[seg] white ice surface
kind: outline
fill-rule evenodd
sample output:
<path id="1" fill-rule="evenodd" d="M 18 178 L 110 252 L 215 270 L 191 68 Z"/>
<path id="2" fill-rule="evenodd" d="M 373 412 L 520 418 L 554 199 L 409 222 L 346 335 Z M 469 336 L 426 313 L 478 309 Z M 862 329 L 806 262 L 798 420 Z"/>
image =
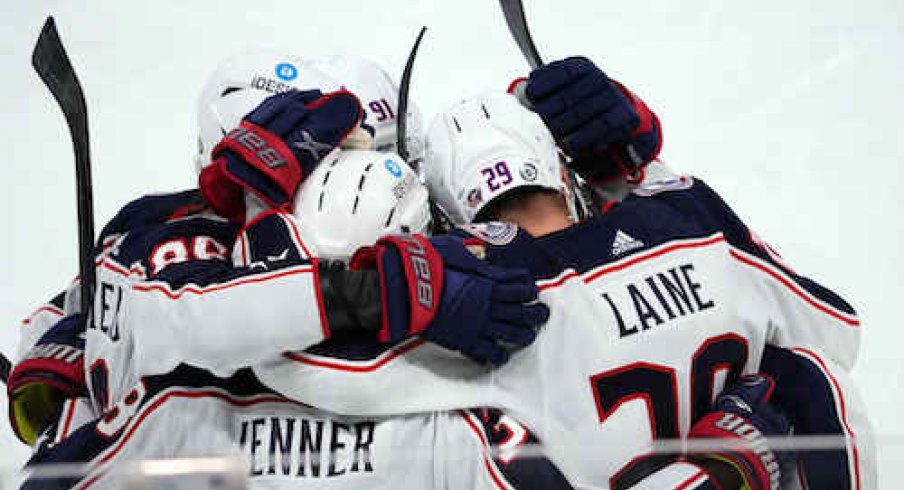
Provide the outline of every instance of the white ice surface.
<path id="1" fill-rule="evenodd" d="M 897 0 L 771 0 L 764 2 L 681 1 L 615 2 L 595 0 L 526 0 L 529 19 L 541 52 L 548 59 L 583 53 L 642 95 L 661 117 L 666 135 L 663 156 L 672 166 L 705 178 L 798 270 L 832 287 L 853 303 L 861 315 L 865 337 L 856 374 L 882 440 L 886 487 L 892 488 L 891 465 L 904 463 L 904 447 L 889 444 L 904 435 L 904 419 L 899 414 L 904 397 L 904 362 L 900 361 L 904 330 L 898 319 L 902 303 L 902 197 L 898 188 L 904 162 L 904 133 L 898 112 L 904 108 L 904 3 Z M 372 58 L 398 75 L 419 26 L 431 27 L 416 65 L 412 96 L 428 118 L 454 99 L 488 88 L 504 88 L 511 78 L 525 73 L 525 65 L 506 29 L 494 0 L 393 0 L 326 2 L 283 1 L 33 0 L 0 2 L 0 147 L 5 155 L 0 170 L 5 230 L 0 246 L 0 277 L 6 282 L 0 300 L 0 351 L 13 353 L 18 320 L 68 282 L 77 269 L 73 171 L 70 142 L 59 110 L 29 66 L 31 48 L 46 15 L 53 13 L 87 94 L 93 143 L 95 205 L 98 228 L 126 201 L 145 192 L 183 189 L 193 185 L 191 156 L 195 148 L 194 111 L 197 92 L 216 60 L 249 45 L 268 45 L 306 56 L 350 52 Z M 19 465 L 27 453 L 0 423 L 0 468 Z"/>

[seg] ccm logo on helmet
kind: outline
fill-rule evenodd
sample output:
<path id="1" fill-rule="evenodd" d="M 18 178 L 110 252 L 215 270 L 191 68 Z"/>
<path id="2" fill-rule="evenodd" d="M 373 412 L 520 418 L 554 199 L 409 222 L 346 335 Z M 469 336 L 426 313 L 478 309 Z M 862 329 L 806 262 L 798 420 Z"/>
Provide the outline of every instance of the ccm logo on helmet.
<path id="1" fill-rule="evenodd" d="M 286 162 L 277 150 L 271 146 L 262 138 L 258 135 L 242 127 L 234 128 L 227 137 L 240 143 L 241 145 L 255 153 L 258 158 L 271 169 L 277 168 L 286 164 Z"/>
<path id="2" fill-rule="evenodd" d="M 403 235 L 398 238 L 406 243 L 406 251 L 414 272 L 416 282 L 417 300 L 424 308 L 432 309 L 434 296 L 431 281 L 432 277 L 430 269 L 429 262 L 426 257 L 426 251 L 423 245 L 412 237 Z"/>

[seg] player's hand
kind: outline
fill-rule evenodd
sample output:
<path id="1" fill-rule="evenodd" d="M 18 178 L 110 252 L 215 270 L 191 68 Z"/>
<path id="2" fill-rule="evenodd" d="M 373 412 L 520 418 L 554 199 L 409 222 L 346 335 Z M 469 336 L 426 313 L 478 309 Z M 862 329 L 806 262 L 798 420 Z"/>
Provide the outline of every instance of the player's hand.
<path id="1" fill-rule="evenodd" d="M 353 94 L 344 90 L 325 94 L 317 90 L 301 91 L 294 90 L 270 96 L 243 119 L 239 127 L 231 131 L 212 151 L 213 162 L 202 170 L 199 180 L 200 188 L 205 198 L 218 213 L 236 221 L 242 221 L 244 217 L 244 190 L 250 191 L 272 208 L 284 208 L 292 202 L 299 185 L 324 157 L 338 146 L 352 131 L 361 126 L 364 114 L 361 104 Z"/>
<path id="2" fill-rule="evenodd" d="M 568 164 L 586 180 L 597 180 L 632 172 L 652 160 L 658 152 L 660 136 L 655 117 L 641 100 L 609 78 L 589 59 L 582 57 L 570 57 L 540 67 L 531 72 L 524 88 L 524 93 L 535 111 L 541 116 L 560 146 L 573 160 Z"/>
<path id="3" fill-rule="evenodd" d="M 84 362 L 84 338 L 80 335 L 84 328 L 84 315 L 75 314 L 63 318 L 49 329 L 15 366 L 8 381 L 7 392 L 10 406 L 9 413 L 11 426 L 19 439 L 30 445 L 34 443 L 39 433 L 60 414 L 61 407 L 66 399 L 87 395 Z"/>
<path id="4" fill-rule="evenodd" d="M 375 246 L 360 250 L 352 261 L 353 268 L 375 267 L 380 273 L 384 293 L 383 324 L 378 336 L 381 341 L 391 342 L 417 334 L 430 341 L 459 352 L 482 364 L 502 365 L 508 360 L 511 349 L 527 346 L 536 338 L 537 330 L 549 317 L 548 307 L 537 301 L 538 289 L 526 271 L 512 270 L 491 266 L 471 254 L 459 237 L 443 236 L 428 240 L 421 235 L 384 237 Z"/>
<path id="5" fill-rule="evenodd" d="M 773 452 L 765 436 L 789 435 L 791 427 L 788 417 L 768 402 L 774 389 L 774 381 L 769 375 L 761 374 L 744 376 L 733 386 L 726 389 L 716 398 L 712 411 L 701 418 L 691 429 L 689 436 L 693 438 L 723 438 L 733 443 L 733 447 L 700 455 L 689 455 L 688 459 L 703 466 L 726 488 L 748 488 L 752 490 L 779 489 L 782 466 L 788 467 L 785 459 L 791 455 Z"/>

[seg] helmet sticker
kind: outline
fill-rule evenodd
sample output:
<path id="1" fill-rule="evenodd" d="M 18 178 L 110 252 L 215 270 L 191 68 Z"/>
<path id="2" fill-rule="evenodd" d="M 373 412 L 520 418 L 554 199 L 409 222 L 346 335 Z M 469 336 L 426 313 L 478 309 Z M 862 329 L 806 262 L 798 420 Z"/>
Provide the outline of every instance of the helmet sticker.
<path id="1" fill-rule="evenodd" d="M 402 175 L 402 170 L 398 163 L 391 159 L 387 159 L 384 163 L 384 166 L 390 174 L 399 179 Z"/>
<path id="2" fill-rule="evenodd" d="M 470 191 L 467 195 L 467 205 L 472 208 L 476 207 L 483 202 L 482 194 L 480 189 L 476 188 Z"/>
<path id="3" fill-rule="evenodd" d="M 536 180 L 538 176 L 538 172 L 537 168 L 534 164 L 529 162 L 525 162 L 522 166 L 519 172 L 520 176 L 527 182 L 532 182 Z"/>
<path id="4" fill-rule="evenodd" d="M 284 81 L 291 81 L 298 77 L 298 69 L 292 64 L 287 62 L 283 62 L 276 65 L 275 69 L 275 73 L 278 78 Z"/>
<path id="5" fill-rule="evenodd" d="M 518 230 L 517 226 L 511 223 L 505 222 L 488 222 L 486 223 L 473 223 L 460 226 L 462 229 L 475 236 L 492 245 L 500 246 L 508 244 L 516 237 Z"/>

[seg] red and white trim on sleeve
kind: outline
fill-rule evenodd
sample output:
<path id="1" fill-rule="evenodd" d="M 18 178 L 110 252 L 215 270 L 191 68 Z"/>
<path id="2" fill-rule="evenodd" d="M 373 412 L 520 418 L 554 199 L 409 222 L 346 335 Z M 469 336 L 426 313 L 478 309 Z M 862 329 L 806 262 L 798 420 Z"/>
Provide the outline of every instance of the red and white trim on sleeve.
<path id="1" fill-rule="evenodd" d="M 373 359 L 362 361 L 345 360 L 302 352 L 288 352 L 283 354 L 284 358 L 303 364 L 322 368 L 355 373 L 368 373 L 380 369 L 394 359 L 424 344 L 426 342 L 418 338 L 411 338 L 394 346 Z"/>
<path id="2" fill-rule="evenodd" d="M 27 317 L 22 320 L 21 321 L 22 326 L 26 326 L 35 321 L 40 316 L 49 315 L 53 317 L 53 321 L 50 323 L 55 323 L 56 320 L 63 317 L 65 313 L 62 309 L 50 304 L 45 304 L 35 310 Z"/>
<path id="3" fill-rule="evenodd" d="M 65 402 L 60 419 L 63 420 L 63 425 L 57 436 L 56 442 L 62 441 L 64 439 L 69 436 L 73 428 L 72 425 L 73 418 L 75 414 L 78 402 L 78 398 L 70 398 Z"/>
<path id="4" fill-rule="evenodd" d="M 860 321 L 856 316 L 838 309 L 814 296 L 795 283 L 785 272 L 771 264 L 745 252 L 739 249 L 733 247 L 728 251 L 734 259 L 743 264 L 759 270 L 764 273 L 790 291 L 796 296 L 811 306 L 824 313 L 852 327 L 860 327 Z"/>
<path id="5" fill-rule="evenodd" d="M 132 290 L 147 293 L 160 293 L 169 299 L 176 300 L 186 294 L 201 295 L 210 294 L 247 284 L 262 283 L 293 275 L 306 274 L 314 274 L 317 269 L 310 264 L 282 269 L 269 273 L 263 273 L 242 277 L 234 280 L 203 287 L 193 284 L 189 284 L 173 290 L 169 284 L 161 281 L 150 281 L 133 285 Z"/>

